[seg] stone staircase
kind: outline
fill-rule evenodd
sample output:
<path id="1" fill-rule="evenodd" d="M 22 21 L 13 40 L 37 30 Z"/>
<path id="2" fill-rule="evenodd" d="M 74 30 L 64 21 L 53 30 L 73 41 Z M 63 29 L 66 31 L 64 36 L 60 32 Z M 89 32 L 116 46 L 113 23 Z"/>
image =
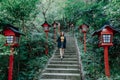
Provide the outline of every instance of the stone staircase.
<path id="1" fill-rule="evenodd" d="M 67 49 L 66 47 L 65 52 L 63 60 L 61 62 L 59 51 L 60 50 L 56 50 L 55 54 L 53 55 L 49 62 L 47 66 L 43 71 L 41 76 L 40 76 L 39 80 L 81 80 L 80 71 L 78 63 L 78 60 L 76 50 L 75 42 L 74 37 L 68 36 L 66 36 L 67 40 Z"/>

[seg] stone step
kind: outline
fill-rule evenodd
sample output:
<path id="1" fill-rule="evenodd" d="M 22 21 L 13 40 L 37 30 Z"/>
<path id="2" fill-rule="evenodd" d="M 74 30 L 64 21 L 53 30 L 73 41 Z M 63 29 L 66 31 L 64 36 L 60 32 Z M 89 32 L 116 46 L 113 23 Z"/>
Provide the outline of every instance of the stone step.
<path id="1" fill-rule="evenodd" d="M 46 79 L 63 79 L 76 80 L 80 80 L 80 74 L 76 73 L 43 73 L 42 80 L 43 78 Z"/>
<path id="2" fill-rule="evenodd" d="M 43 72 L 48 73 L 80 73 L 79 69 L 45 69 L 45 71 Z"/>
<path id="3" fill-rule="evenodd" d="M 77 56 L 77 55 L 73 53 L 74 54 L 66 54 L 65 52 L 63 56 L 65 56 L 63 57 L 68 56 Z M 60 54 L 56 54 L 53 56 L 60 56 Z M 68 58 L 69 58 L 70 57 L 68 57 Z"/>
<path id="4" fill-rule="evenodd" d="M 67 70 L 47 70 L 43 72 L 48 73 L 76 73 L 80 74 L 79 71 L 74 71 L 72 70 L 73 71 L 69 70 L 65 71 Z"/>
<path id="5" fill-rule="evenodd" d="M 80 76 L 80 74 L 78 73 L 43 73 L 43 75 L 47 75 L 58 76 Z"/>
<path id="6" fill-rule="evenodd" d="M 74 48 L 67 48 L 65 49 L 64 50 L 64 51 L 69 52 L 75 52 L 77 50 Z M 57 49 L 56 52 L 61 50 Z"/>
<path id="7" fill-rule="evenodd" d="M 47 68 L 44 70 L 79 70 L 76 68 L 67 68 L 69 69 L 63 68 Z"/>
<path id="8" fill-rule="evenodd" d="M 75 53 L 64 53 L 64 55 L 78 55 Z M 55 53 L 55 55 L 60 55 L 60 53 Z"/>
<path id="9" fill-rule="evenodd" d="M 51 61 L 50 64 L 78 64 L 78 62 L 76 61 Z"/>
<path id="10" fill-rule="evenodd" d="M 64 51 L 64 53 L 76 53 L 76 51 Z M 60 51 L 56 51 L 56 53 L 60 53 Z"/>
<path id="11" fill-rule="evenodd" d="M 56 77 L 52 76 L 46 76 L 48 77 L 44 76 L 40 79 L 38 80 L 82 80 L 81 77 L 82 76 L 54 76 Z"/>
<path id="12" fill-rule="evenodd" d="M 64 55 L 64 58 L 75 58 L 76 57 L 77 59 L 77 55 Z M 54 57 L 60 57 L 60 55 L 54 55 Z"/>
<path id="13" fill-rule="evenodd" d="M 77 58 L 63 58 L 62 62 L 63 61 L 78 61 Z M 58 58 L 52 58 L 53 61 L 60 61 L 62 59 Z"/>
<path id="14" fill-rule="evenodd" d="M 71 51 L 77 51 L 75 49 L 77 48 L 75 47 L 70 47 L 68 48 L 68 47 L 63 50 L 70 52 Z M 58 47 L 56 51 L 59 51 L 59 49 Z"/>
<path id="15" fill-rule="evenodd" d="M 64 54 L 64 58 L 61 60 L 60 56 L 60 52 L 59 49 L 57 49 L 54 55 L 50 60 L 50 61 L 47 65 L 47 66 L 43 71 L 41 77 L 42 78 L 38 80 L 81 80 L 80 71 L 78 63 L 78 57 L 76 51 L 76 47 L 74 38 L 71 36 L 68 35 L 70 34 L 66 34 L 67 44 Z"/>
<path id="16" fill-rule="evenodd" d="M 78 70 L 79 66 L 77 64 L 75 65 L 63 64 L 48 64 L 48 68 L 69 68 L 67 69 L 72 68 L 76 69 L 77 68 Z"/>

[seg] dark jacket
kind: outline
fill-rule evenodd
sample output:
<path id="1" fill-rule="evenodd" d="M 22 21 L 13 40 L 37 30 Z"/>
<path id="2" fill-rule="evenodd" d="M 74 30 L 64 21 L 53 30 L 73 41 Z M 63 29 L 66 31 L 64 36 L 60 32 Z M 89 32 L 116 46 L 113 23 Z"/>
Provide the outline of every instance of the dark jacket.
<path id="1" fill-rule="evenodd" d="M 60 38 L 59 36 L 57 40 L 58 44 L 58 48 L 61 48 L 62 43 Z M 64 36 L 63 48 L 66 48 L 66 37 Z"/>

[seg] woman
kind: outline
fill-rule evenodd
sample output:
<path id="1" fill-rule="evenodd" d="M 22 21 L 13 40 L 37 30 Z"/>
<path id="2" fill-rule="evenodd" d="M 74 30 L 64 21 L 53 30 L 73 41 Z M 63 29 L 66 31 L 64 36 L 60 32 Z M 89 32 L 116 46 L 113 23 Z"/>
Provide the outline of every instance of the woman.
<path id="1" fill-rule="evenodd" d="M 63 59 L 64 51 L 64 50 L 66 47 L 66 37 L 64 36 L 64 32 L 61 32 L 60 34 L 60 38 L 59 36 L 57 40 L 58 44 L 58 47 L 60 51 L 60 55 L 61 61 Z"/>

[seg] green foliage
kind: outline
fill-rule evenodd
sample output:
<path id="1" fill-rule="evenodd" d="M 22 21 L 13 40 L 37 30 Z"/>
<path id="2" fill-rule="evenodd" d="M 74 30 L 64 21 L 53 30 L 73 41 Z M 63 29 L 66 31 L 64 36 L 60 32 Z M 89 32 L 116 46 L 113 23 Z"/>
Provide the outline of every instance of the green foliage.
<path id="1" fill-rule="evenodd" d="M 0 53 L 0 61 L 1 59 L 0 63 L 1 67 L 0 65 L 0 79 L 3 80 L 7 80 L 7 76 L 6 78 L 8 71 L 8 59 L 9 59 L 8 55 L 1 55 Z"/>
<path id="2" fill-rule="evenodd" d="M 105 14 L 109 16 L 106 17 L 110 19 L 109 20 L 112 22 L 110 23 L 117 27 L 119 27 L 120 23 L 119 22 L 120 20 L 119 15 L 120 17 L 119 11 L 120 13 L 120 6 L 119 8 L 120 2 L 119 0 L 111 0 L 113 1 L 109 2 L 109 4 L 104 7 Z"/>
<path id="3" fill-rule="evenodd" d="M 35 41 L 35 37 L 33 40 L 27 40 L 27 43 L 26 41 L 20 42 L 22 43 L 20 47 L 19 46 L 19 51 L 17 52 L 19 52 L 17 56 L 16 55 L 16 59 L 20 58 L 19 59 L 16 63 L 17 65 L 18 63 L 20 68 L 19 72 L 20 71 L 16 77 L 17 80 L 23 80 L 21 79 L 25 80 L 26 79 L 31 80 L 35 78 L 37 74 L 36 72 L 39 72 L 40 74 L 39 70 L 41 71 L 45 66 L 45 65 L 50 57 L 50 56 L 52 52 L 54 47 L 54 43 L 53 40 L 49 39 L 48 38 L 48 43 L 49 51 L 48 56 L 45 55 L 45 45 L 47 41 L 47 40 L 46 40 L 44 35 L 40 36 L 42 37 L 39 36 Z"/>
<path id="4" fill-rule="evenodd" d="M 45 65 L 47 62 L 49 58 L 50 57 L 43 55 L 45 56 L 39 57 L 34 58 L 36 59 L 32 59 L 30 58 L 28 62 L 25 62 L 27 63 L 23 66 L 21 66 L 21 71 L 20 69 L 19 76 L 18 75 L 17 80 L 28 80 L 26 79 L 31 80 L 32 80 L 36 77 L 37 77 L 39 76 L 36 74 L 40 73 L 40 72 L 45 66 Z M 20 65 L 21 63 L 21 65 L 25 63 L 21 62 Z M 25 69 L 25 67 L 26 67 L 26 68 Z M 37 75 L 38 76 L 36 76 L 36 75 Z"/>
<path id="5" fill-rule="evenodd" d="M 103 0 L 101 1 L 97 0 L 93 2 L 85 3 L 87 2 L 78 1 L 77 3 L 69 4 L 73 1 L 71 0 L 70 0 L 66 3 L 70 6 L 67 6 L 65 10 L 66 14 L 67 19 L 68 17 L 68 21 L 71 21 L 71 18 L 73 18 L 73 20 L 72 22 L 77 25 L 75 34 L 78 39 L 78 43 L 80 41 L 79 45 L 80 45 L 80 50 L 84 50 L 83 49 L 83 47 L 81 45 L 83 45 L 83 35 L 81 31 L 77 30 L 79 26 L 80 25 L 84 23 L 88 24 L 89 26 L 89 31 L 87 33 L 87 52 L 88 53 L 84 54 L 84 51 L 80 51 L 82 52 L 82 56 L 81 54 L 84 69 L 85 73 L 86 80 L 106 80 L 105 76 L 104 67 L 104 57 L 103 48 L 99 48 L 97 44 L 98 44 L 98 37 L 93 37 L 91 38 L 92 33 L 96 30 L 101 28 L 104 24 L 109 23 L 109 24 L 114 26 L 115 28 L 119 28 L 120 25 L 119 20 L 119 9 L 120 9 L 118 5 L 120 4 L 120 1 L 118 0 L 107 1 Z M 118 80 L 120 79 L 118 75 L 120 75 L 120 73 L 116 70 L 119 70 L 120 69 L 118 65 L 120 65 L 120 57 L 119 59 L 120 53 L 119 46 L 120 42 L 119 38 L 120 38 L 119 34 L 118 34 L 114 35 L 114 37 L 113 42 L 114 46 L 109 48 L 109 59 L 110 67 L 111 79 L 114 80 Z M 83 4 L 79 5 L 77 5 L 81 3 Z"/>
<path id="6" fill-rule="evenodd" d="M 55 20 L 58 20 L 61 24 L 61 28 L 64 29 L 70 26 L 67 23 L 71 22 L 75 24 L 75 34 L 80 41 L 79 46 L 82 53 L 85 53 L 82 51 L 83 47 L 81 46 L 83 42 L 83 36 L 82 32 L 78 30 L 79 25 L 85 23 L 89 25 L 89 30 L 87 36 L 87 53 L 81 55 L 85 74 L 86 74 L 86 79 L 89 80 L 104 80 L 106 79 L 104 73 L 104 63 L 103 48 L 98 48 L 98 39 L 97 37 L 91 38 L 91 33 L 103 26 L 104 24 L 108 23 L 112 25 L 116 28 L 119 28 L 120 24 L 119 22 L 120 20 L 119 15 L 120 17 L 120 9 L 119 4 L 120 6 L 120 1 L 118 0 L 65 0 L 58 0 L 60 1 L 50 0 L 48 1 L 46 0 L 0 0 L 0 32 L 2 29 L 2 24 L 7 23 L 13 24 L 14 25 L 18 27 L 24 32 L 25 36 L 22 36 L 20 42 L 20 47 L 16 49 L 15 55 L 14 70 L 14 79 L 17 80 L 31 80 L 35 79 L 44 67 L 51 55 L 54 48 L 55 44 L 51 38 L 53 38 L 53 29 L 50 29 L 50 32 L 49 37 L 47 42 L 46 37 L 41 26 L 40 26 L 44 21 L 43 12 L 47 12 L 45 16 L 47 17 L 48 22 L 52 23 L 54 19 Z M 117 70 L 120 70 L 120 66 L 119 68 L 120 62 L 120 49 L 119 51 L 120 42 L 119 38 L 120 38 L 119 34 L 115 34 L 114 41 L 113 40 L 114 46 L 109 48 L 109 58 L 111 73 L 111 79 L 115 80 L 119 80 L 120 78 L 120 72 Z M 0 36 L 0 61 L 1 59 L 0 66 L 0 75 L 0 79 L 5 80 L 7 80 L 8 64 L 8 56 L 10 47 L 6 47 L 2 45 L 4 45 L 4 40 L 5 40 L 4 36 Z M 45 48 L 47 43 L 48 45 L 49 51 L 49 55 L 45 57 Z M 34 33 L 38 33 L 35 36 Z M 69 31 L 72 32 L 73 34 L 73 31 Z"/>
<path id="7" fill-rule="evenodd" d="M 42 27 L 38 26 L 36 18 L 37 14 L 38 16 L 38 11 L 40 14 L 40 12 L 37 7 L 37 5 L 39 1 L 37 0 L 2 0 L 0 4 L 0 32 L 2 29 L 2 24 L 5 23 L 13 24 L 13 26 L 19 27 L 22 31 L 23 33 L 24 31 L 25 36 L 21 36 L 20 45 L 19 47 L 15 49 L 14 69 L 13 74 L 13 79 L 16 80 L 32 80 L 36 78 L 41 71 L 45 66 L 48 60 L 51 56 L 53 52 L 55 43 L 54 42 L 52 38 L 51 40 L 51 37 L 49 37 L 47 42 L 46 37 L 43 31 L 42 32 Z M 0 62 L 0 79 L 5 80 L 7 80 L 8 72 L 8 64 L 9 58 L 8 56 L 10 52 L 9 50 L 11 48 L 9 47 L 4 46 L 5 41 L 5 37 L 0 35 L 0 60 L 3 62 Z M 47 57 L 45 54 L 45 47 L 47 43 L 48 44 L 49 52 Z M 38 33 L 34 35 L 33 33 Z M 42 22 L 38 24 L 42 24 Z M 40 3 L 39 4 L 40 6 Z"/>
<path id="8" fill-rule="evenodd" d="M 53 54 L 54 46 L 55 45 L 53 41 L 54 40 L 48 39 L 49 44 L 48 42 L 49 52 L 47 57 L 45 54 L 45 48 L 46 40 L 44 35 L 41 36 L 43 37 L 39 37 L 35 40 L 36 39 L 32 40 L 22 41 L 19 48 L 16 48 L 17 54 L 15 55 L 14 64 L 14 79 L 17 80 L 31 80 L 37 77 L 40 72 L 45 66 L 48 60 L 51 56 L 52 52 Z M 0 75 L 0 79 L 4 79 L 5 80 L 5 79 L 7 75 L 8 60 L 9 61 L 8 55 L 3 54 L 5 55 L 0 55 L 0 60 L 2 60 L 2 62 L 0 62 L 0 65 L 2 65 L 0 68 L 0 74 L 4 74 L 2 75 Z M 6 53 L 6 51 L 2 51 L 5 53 Z M 8 49 L 9 51 L 9 48 Z"/>
<path id="9" fill-rule="evenodd" d="M 23 20 L 27 18 L 29 18 L 30 14 L 35 8 L 36 5 L 34 4 L 38 1 L 36 0 L 5 0 L 1 2 L 3 3 L 2 4 L 4 11 L 5 9 L 5 14 L 8 14 L 8 16 L 12 16 L 10 18 L 14 17 L 13 18 L 16 20 Z"/>

